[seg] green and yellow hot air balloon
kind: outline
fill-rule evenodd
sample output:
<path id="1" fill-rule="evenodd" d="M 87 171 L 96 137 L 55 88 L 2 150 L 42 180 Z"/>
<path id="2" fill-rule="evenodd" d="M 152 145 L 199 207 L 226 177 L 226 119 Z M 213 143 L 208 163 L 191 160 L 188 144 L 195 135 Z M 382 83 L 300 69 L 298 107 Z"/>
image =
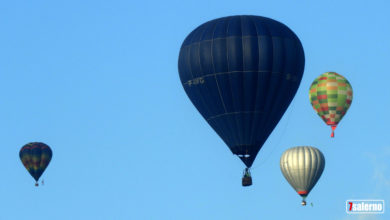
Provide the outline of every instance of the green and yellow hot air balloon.
<path id="1" fill-rule="evenodd" d="M 52 151 L 49 146 L 43 143 L 39 142 L 33 142 L 27 144 L 22 147 L 19 153 L 20 158 L 24 166 L 35 180 L 36 182 L 35 186 L 38 186 L 38 180 L 45 170 L 50 162 L 52 157 Z"/>
<path id="2" fill-rule="evenodd" d="M 327 125 L 331 126 L 332 130 L 331 137 L 334 137 L 334 130 L 349 108 L 352 102 L 353 95 L 353 91 L 351 86 L 347 79 L 341 75 L 335 72 L 326 72 L 315 79 L 310 88 L 309 97 L 312 105 L 314 109 Z"/>

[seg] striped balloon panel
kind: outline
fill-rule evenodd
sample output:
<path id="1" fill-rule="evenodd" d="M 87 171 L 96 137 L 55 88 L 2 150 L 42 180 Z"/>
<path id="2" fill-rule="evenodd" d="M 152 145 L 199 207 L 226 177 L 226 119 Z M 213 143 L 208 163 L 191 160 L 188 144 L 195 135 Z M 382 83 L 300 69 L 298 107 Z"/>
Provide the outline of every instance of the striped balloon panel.
<path id="1" fill-rule="evenodd" d="M 19 153 L 20 158 L 24 166 L 35 180 L 38 181 L 38 180 L 47 167 L 51 160 L 52 156 L 52 152 L 49 146 L 43 143 L 37 142 L 33 142 L 27 144 L 23 146 Z"/>
<path id="2" fill-rule="evenodd" d="M 288 149 L 282 155 L 280 161 L 280 168 L 284 176 L 289 183 L 297 192 L 300 196 L 305 197 L 308 195 L 319 179 L 324 169 L 325 165 L 325 159 L 323 155 L 317 148 L 308 146 L 301 146 Z"/>
<path id="3" fill-rule="evenodd" d="M 351 104 L 353 96 L 352 88 L 348 80 L 339 74 L 334 72 L 326 72 L 315 79 L 310 88 L 309 98 L 314 109 L 317 113 L 324 121 L 327 125 L 337 125 L 343 117 L 349 108 Z"/>

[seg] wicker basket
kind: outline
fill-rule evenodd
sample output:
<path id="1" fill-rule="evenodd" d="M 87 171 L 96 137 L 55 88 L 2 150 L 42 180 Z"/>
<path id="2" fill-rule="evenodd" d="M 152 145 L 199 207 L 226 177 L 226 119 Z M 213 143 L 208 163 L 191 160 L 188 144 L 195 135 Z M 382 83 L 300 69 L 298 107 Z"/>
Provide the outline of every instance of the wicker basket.
<path id="1" fill-rule="evenodd" d="M 245 175 L 242 179 L 242 186 L 248 186 L 252 185 L 252 178 L 250 176 L 246 176 L 245 178 Z"/>

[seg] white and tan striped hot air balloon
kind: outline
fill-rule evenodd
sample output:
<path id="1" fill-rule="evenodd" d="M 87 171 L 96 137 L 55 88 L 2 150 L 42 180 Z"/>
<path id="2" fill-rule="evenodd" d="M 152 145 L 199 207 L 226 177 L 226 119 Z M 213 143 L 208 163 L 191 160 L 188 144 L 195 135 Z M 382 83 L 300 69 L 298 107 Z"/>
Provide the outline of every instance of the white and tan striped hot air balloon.
<path id="1" fill-rule="evenodd" d="M 320 178 L 325 166 L 325 159 L 323 155 L 320 150 L 314 147 L 308 146 L 297 146 L 299 147 L 294 147 L 287 150 L 282 154 L 280 161 L 280 167 L 283 174 L 286 179 L 302 198 L 302 206 L 306 205 L 305 199 Z"/>

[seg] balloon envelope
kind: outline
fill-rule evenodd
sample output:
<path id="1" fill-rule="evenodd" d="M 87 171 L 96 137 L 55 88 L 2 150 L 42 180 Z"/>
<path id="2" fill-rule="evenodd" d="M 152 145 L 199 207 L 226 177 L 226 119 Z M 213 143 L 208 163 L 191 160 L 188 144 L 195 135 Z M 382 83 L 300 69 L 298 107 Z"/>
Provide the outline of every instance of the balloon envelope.
<path id="1" fill-rule="evenodd" d="M 181 46 L 178 64 L 180 79 L 185 91 L 192 102 L 209 124 L 224 141 L 233 153 L 239 156 L 247 167 L 251 166 L 257 154 L 270 134 L 281 118 L 292 100 L 299 86 L 303 73 L 305 60 L 302 44 L 296 35 L 285 25 L 277 21 L 268 18 L 257 16 L 231 16 L 217 19 L 202 24 L 188 35 Z"/>
<path id="2" fill-rule="evenodd" d="M 26 144 L 22 147 L 19 153 L 20 158 L 23 164 L 28 171 L 35 180 L 38 181 L 38 180 L 47 167 L 51 160 L 52 156 L 52 152 L 49 146 L 43 143 L 39 142 L 34 142 Z"/>
<path id="3" fill-rule="evenodd" d="M 312 84 L 309 91 L 309 98 L 313 108 L 326 124 L 332 126 L 333 131 L 344 116 L 349 108 L 352 102 L 353 96 L 353 91 L 351 86 L 347 79 L 341 75 L 335 72 L 326 72 L 315 79 Z M 332 137 L 334 137 L 334 133 L 332 132 Z"/>
<path id="4" fill-rule="evenodd" d="M 290 184 L 297 192 L 301 196 L 305 198 L 310 192 L 320 178 L 325 166 L 325 159 L 321 151 L 314 147 L 306 146 L 300 146 L 298 147 L 290 148 L 283 153 L 280 160 L 280 168 L 283 174 L 286 179 Z"/>

